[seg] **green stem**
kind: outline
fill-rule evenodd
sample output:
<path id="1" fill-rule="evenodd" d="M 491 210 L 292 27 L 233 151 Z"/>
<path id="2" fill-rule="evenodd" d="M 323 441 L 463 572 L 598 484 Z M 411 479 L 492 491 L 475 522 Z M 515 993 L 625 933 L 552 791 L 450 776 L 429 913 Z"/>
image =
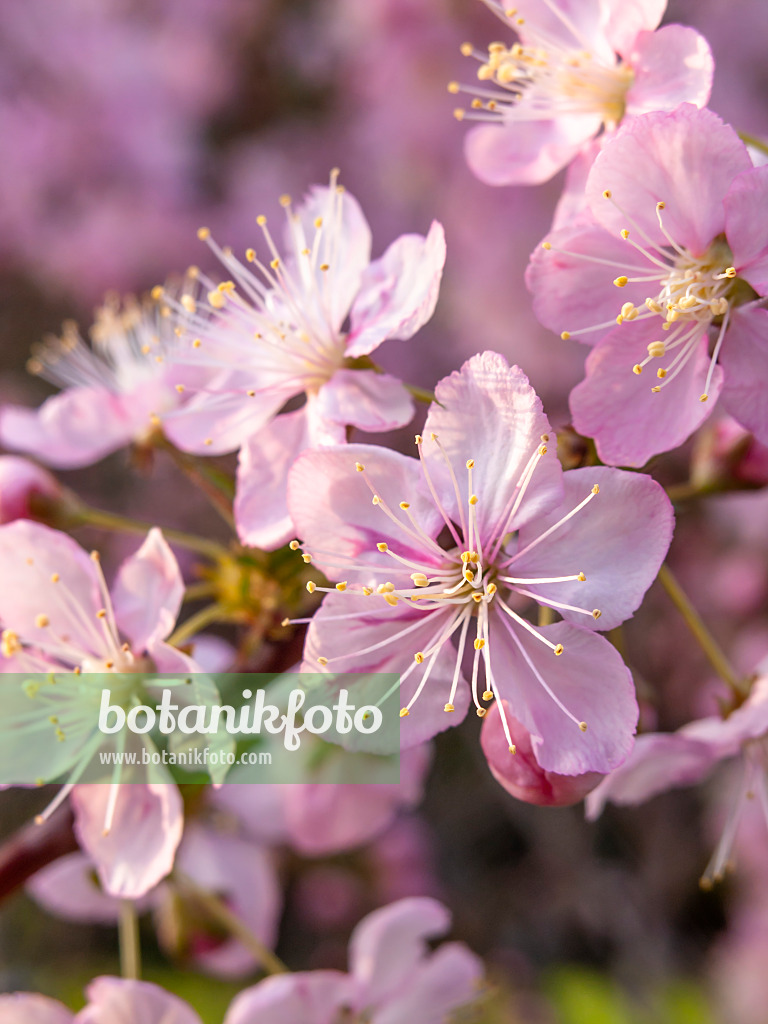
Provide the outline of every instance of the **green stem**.
<path id="1" fill-rule="evenodd" d="M 436 401 L 435 395 L 433 391 L 415 385 L 405 384 L 406 389 L 416 400 L 426 404 L 430 404 Z"/>
<path id="2" fill-rule="evenodd" d="M 124 979 L 139 980 L 141 973 L 141 964 L 140 941 L 137 912 L 133 901 L 125 899 L 120 901 L 118 926 L 121 974 Z"/>
<path id="3" fill-rule="evenodd" d="M 747 145 L 751 146 L 767 156 L 768 154 L 768 142 L 750 134 L 745 132 L 739 132 L 738 134 L 740 139 Z"/>
<path id="4" fill-rule="evenodd" d="M 162 447 L 171 457 L 176 464 L 192 483 L 206 496 L 213 507 L 230 528 L 235 529 L 235 524 L 232 509 L 232 494 L 229 488 L 225 491 L 222 487 L 219 478 L 203 460 L 193 455 L 182 452 L 169 443 L 165 443 Z"/>
<path id="5" fill-rule="evenodd" d="M 154 524 L 127 517 L 83 504 L 78 501 L 74 514 L 86 525 L 111 531 L 143 535 L 149 531 Z M 217 542 L 170 527 L 161 527 L 164 536 L 172 542 L 216 560 L 229 555 L 228 549 Z"/>
<path id="6" fill-rule="evenodd" d="M 210 624 L 226 620 L 227 616 L 222 607 L 217 602 L 206 606 L 193 614 L 180 625 L 166 641 L 170 645 L 179 647 Z"/>
<path id="7" fill-rule="evenodd" d="M 745 693 L 744 685 L 735 672 L 717 642 L 711 634 L 693 605 L 668 566 L 664 564 L 660 569 L 658 578 L 668 595 L 679 611 L 714 669 L 738 696 L 743 697 Z"/>
<path id="8" fill-rule="evenodd" d="M 184 593 L 184 602 L 194 601 L 209 597 L 214 594 L 216 589 L 213 583 L 208 581 L 202 581 L 202 582 L 191 584 L 186 587 Z"/>
<path id="9" fill-rule="evenodd" d="M 269 974 L 289 973 L 289 969 L 245 924 L 220 898 L 200 886 L 187 876 L 176 872 L 174 878 L 181 888 L 199 907 L 211 922 L 222 927 L 251 952 Z"/>

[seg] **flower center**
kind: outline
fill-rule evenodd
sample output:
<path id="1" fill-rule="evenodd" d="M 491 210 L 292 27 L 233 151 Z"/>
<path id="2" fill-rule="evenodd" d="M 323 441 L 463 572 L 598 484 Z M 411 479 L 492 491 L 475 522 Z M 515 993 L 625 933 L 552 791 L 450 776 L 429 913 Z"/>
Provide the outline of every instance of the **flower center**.
<path id="1" fill-rule="evenodd" d="M 486 54 L 477 50 L 469 43 L 462 44 L 461 53 L 480 62 L 476 77 L 480 82 L 493 84 L 497 89 L 449 83 L 449 91 L 454 94 L 462 92 L 473 96 L 469 111 L 459 108 L 454 113 L 458 120 L 535 121 L 582 114 L 598 115 L 608 128 L 613 128 L 624 116 L 626 95 L 634 80 L 634 70 L 620 62 L 608 64 L 595 58 L 588 50 L 579 48 L 585 41 L 566 14 L 553 5 L 548 5 L 574 39 L 574 46 L 569 47 L 539 31 L 526 28 L 529 43 L 516 42 L 508 47 L 499 41 L 491 43 Z M 527 23 L 513 9 L 506 9 L 492 0 L 485 0 L 486 4 L 510 29 L 517 30 Z"/>

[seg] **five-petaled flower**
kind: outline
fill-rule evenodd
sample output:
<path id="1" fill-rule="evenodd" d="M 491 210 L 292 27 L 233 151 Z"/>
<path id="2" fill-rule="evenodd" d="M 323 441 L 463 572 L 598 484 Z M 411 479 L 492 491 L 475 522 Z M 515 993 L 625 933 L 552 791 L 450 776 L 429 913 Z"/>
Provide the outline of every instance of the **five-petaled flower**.
<path id="1" fill-rule="evenodd" d="M 721 392 L 726 409 L 761 441 L 768 442 L 768 312 L 762 306 L 768 287 L 768 227 L 763 216 L 768 196 L 768 167 L 753 168 L 745 144 L 714 113 L 685 104 L 670 114 L 654 113 L 635 119 L 608 142 L 589 173 L 586 192 L 590 215 L 548 237 L 532 257 L 527 276 L 538 318 L 548 327 L 596 346 L 586 362 L 586 379 L 571 393 L 571 409 L 577 430 L 595 439 L 601 459 L 613 465 L 641 466 L 653 455 L 681 445 L 709 414 Z"/>
<path id="2" fill-rule="evenodd" d="M 417 436 L 418 460 L 376 446 L 356 445 L 304 452 L 291 471 L 288 484 L 290 511 L 305 547 L 304 557 L 338 582 L 309 624 L 304 665 L 308 671 L 387 671 L 399 674 L 403 745 L 419 742 L 462 717 L 471 698 L 481 718 L 487 712 L 483 702 L 496 697 L 528 733 L 541 769 L 569 775 L 608 771 L 624 759 L 630 750 L 638 713 L 631 677 L 613 645 L 592 630 L 612 628 L 632 615 L 655 576 L 671 539 L 673 516 L 668 499 L 652 478 L 603 467 L 562 472 L 542 405 L 522 372 L 494 353 L 484 353 L 438 384 L 423 434 Z M 531 601 L 561 614 L 563 621 L 537 628 L 520 613 Z M 464 683 L 465 666 L 472 684 Z"/>

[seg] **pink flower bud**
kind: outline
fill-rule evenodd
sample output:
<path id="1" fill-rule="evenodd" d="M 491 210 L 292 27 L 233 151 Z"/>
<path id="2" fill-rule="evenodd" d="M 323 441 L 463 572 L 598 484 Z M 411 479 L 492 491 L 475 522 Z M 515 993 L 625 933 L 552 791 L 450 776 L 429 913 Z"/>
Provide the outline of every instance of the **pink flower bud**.
<path id="1" fill-rule="evenodd" d="M 60 496 L 61 486 L 49 472 L 24 458 L 13 456 L 0 456 L 0 524 L 5 524 L 18 519 L 34 518 L 31 508 L 31 498 L 37 494 L 54 498 Z"/>
<path id="2" fill-rule="evenodd" d="M 585 797 L 605 777 L 601 773 L 593 772 L 572 776 L 559 774 L 541 769 L 532 746 L 530 734 L 519 721 L 510 715 L 507 702 L 503 701 L 504 711 L 515 752 L 510 752 L 510 745 L 504 730 L 497 702 L 490 707 L 481 731 L 481 745 L 493 776 L 505 790 L 521 801 L 542 806 L 566 806 L 577 803 Z"/>

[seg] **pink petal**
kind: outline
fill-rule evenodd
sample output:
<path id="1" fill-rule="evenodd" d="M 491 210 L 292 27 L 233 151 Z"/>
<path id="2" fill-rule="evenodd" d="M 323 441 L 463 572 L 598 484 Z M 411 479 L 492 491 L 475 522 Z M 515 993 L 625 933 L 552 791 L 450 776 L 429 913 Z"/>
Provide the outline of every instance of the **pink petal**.
<path id="1" fill-rule="evenodd" d="M 360 1007 L 372 1007 L 395 994 L 411 977 L 418 966 L 427 956 L 427 940 L 445 934 L 450 927 L 451 917 L 446 907 L 433 898 L 406 898 L 375 911 L 362 920 L 353 931 L 349 946 L 350 969 L 358 990 L 356 1004 Z"/>
<path id="2" fill-rule="evenodd" d="M 239 454 L 234 512 L 238 535 L 243 544 L 265 550 L 274 550 L 286 543 L 296 534 L 287 506 L 286 484 L 288 472 L 298 456 L 310 443 L 306 412 L 303 408 L 279 416 L 244 443 Z"/>
<path id="3" fill-rule="evenodd" d="M 118 899 L 104 892 L 93 876 L 93 861 L 82 852 L 76 852 L 59 858 L 35 873 L 26 886 L 26 891 L 49 913 L 66 920 L 107 925 L 114 925 L 118 922 L 120 905 Z M 137 911 L 141 913 L 151 905 L 151 897 L 135 903 Z"/>
<path id="4" fill-rule="evenodd" d="M 425 422 L 423 448 L 429 471 L 444 505 L 455 522 L 460 522 L 455 492 L 445 460 L 431 434 L 435 432 L 456 473 L 465 510 L 468 502 L 466 461 L 473 460 L 472 487 L 479 500 L 475 507 L 479 534 L 484 543 L 491 541 L 494 527 L 498 525 L 526 466 L 540 445 L 545 434 L 551 437 L 546 454 L 539 463 L 525 492 L 525 499 L 508 529 L 514 529 L 558 503 L 562 493 L 562 473 L 550 427 L 539 400 L 523 372 L 516 366 L 510 367 L 502 356 L 488 351 L 471 359 L 457 372 L 437 383 L 436 402 L 431 405 Z"/>
<path id="5" fill-rule="evenodd" d="M 31 644 L 45 643 L 53 638 L 68 638 L 67 643 L 84 654 L 105 654 L 106 639 L 96 614 L 102 606 L 94 564 L 83 549 L 68 535 L 34 522 L 19 520 L 0 528 L 0 572 L 3 582 L 0 592 L 0 619 L 5 627 L 13 630 Z M 39 615 L 46 615 L 50 625 L 42 628 L 35 624 Z"/>
<path id="6" fill-rule="evenodd" d="M 755 435 L 763 444 L 768 443 L 768 406 L 766 399 L 768 384 L 768 311 L 755 307 L 742 310 L 736 309 L 732 315 L 720 360 L 724 372 L 723 403 L 732 416 Z"/>
<path id="7" fill-rule="evenodd" d="M 642 308 L 648 292 L 648 283 L 629 283 L 620 290 L 613 284 L 614 279 L 625 272 L 629 264 L 640 266 L 645 261 L 623 238 L 609 234 L 602 226 L 581 218 L 577 223 L 550 234 L 532 254 L 526 273 L 526 285 L 533 295 L 534 314 L 542 324 L 557 332 L 580 330 L 609 322 L 612 327 L 603 327 L 578 336 L 574 339 L 593 346 L 611 330 L 623 304 L 628 301 Z M 648 261 L 648 269 L 653 272 L 654 266 Z M 593 260 L 608 260 L 608 265 Z"/>
<path id="8" fill-rule="evenodd" d="M 636 76 L 626 96 L 626 115 L 631 117 L 660 110 L 672 110 L 682 102 L 690 102 L 701 108 L 706 106 L 710 95 L 714 70 L 714 60 L 707 40 L 692 28 L 680 25 L 668 25 L 654 32 L 643 32 L 637 37 L 627 58 Z"/>
<path id="9" fill-rule="evenodd" d="M 389 826 L 400 809 L 417 803 L 422 795 L 424 778 L 431 759 L 429 748 L 424 745 L 402 751 L 400 761 L 401 782 L 394 784 L 344 784 L 310 783 L 283 787 L 286 820 L 291 844 L 305 856 L 318 856 L 354 848 L 369 841 Z"/>
<path id="10" fill-rule="evenodd" d="M 700 402 L 710 362 L 707 350 L 708 338 L 703 333 L 697 354 L 690 357 L 681 372 L 657 394 L 650 389 L 658 382 L 653 375 L 653 364 L 648 365 L 641 376 L 633 374 L 632 367 L 646 357 L 648 344 L 659 337 L 659 324 L 654 320 L 624 324 L 610 332 L 591 353 L 586 362 L 586 378 L 571 392 L 570 404 L 574 425 L 580 433 L 594 438 L 601 461 L 612 465 L 643 466 L 651 456 L 678 447 L 709 416 L 720 392 L 724 375 L 719 367 L 715 367 L 707 402 Z"/>
<path id="11" fill-rule="evenodd" d="M 511 712 L 531 736 L 532 749 L 542 769 L 565 775 L 581 775 L 587 772 L 607 773 L 624 761 L 631 749 L 638 715 L 631 675 L 614 647 L 601 636 L 563 622 L 540 628 L 539 632 L 554 644 L 563 644 L 564 652 L 559 656 L 519 625 L 511 623 L 499 612 L 494 618 L 488 648 L 493 673 L 500 696 L 507 701 Z M 541 679 L 576 720 L 572 720 L 547 692 L 530 665 L 535 667 Z M 587 722 L 586 731 L 581 731 L 578 722 Z"/>
<path id="12" fill-rule="evenodd" d="M 539 0 L 522 0 L 514 5 L 517 17 L 522 17 L 524 23 L 518 28 L 521 41 L 541 46 L 538 36 L 543 35 L 559 44 L 563 49 L 580 51 L 587 50 L 599 59 L 610 64 L 614 57 L 613 51 L 606 35 L 606 23 L 612 7 L 616 5 L 616 0 L 557 0 L 553 3 L 543 3 Z M 612 15 L 619 28 L 622 22 L 621 11 Z M 631 10 L 634 4 L 631 0 L 626 6 Z M 660 0 L 646 0 L 657 4 Z"/>
<path id="13" fill-rule="evenodd" d="M 183 828 L 183 804 L 177 787 L 170 783 L 131 784 L 121 785 L 118 793 L 111 832 L 104 836 L 104 826 L 111 785 L 76 785 L 71 796 L 75 817 L 75 831 L 80 845 L 94 861 L 102 886 L 111 895 L 128 899 L 137 899 L 170 873 Z"/>
<path id="14" fill-rule="evenodd" d="M 320 569 L 327 567 L 329 578 L 339 579 L 344 570 L 337 568 L 347 560 L 379 565 L 394 572 L 400 571 L 391 556 L 376 551 L 377 542 L 387 542 L 399 554 L 428 562 L 432 556 L 424 555 L 420 542 L 396 526 L 382 509 L 372 504 L 372 492 L 366 481 L 366 477 L 386 505 L 398 515 L 405 527 L 411 527 L 408 519 L 397 507 L 404 500 L 410 503 L 410 511 L 424 532 L 434 539 L 443 527 L 443 521 L 431 498 L 423 479 L 419 461 L 378 446 L 354 445 L 305 451 L 295 462 L 288 479 L 288 506 L 299 537 L 303 538 L 310 552 L 314 547 L 324 552 L 313 559 Z M 356 462 L 365 467 L 365 474 L 356 470 Z M 361 574 L 357 571 L 351 579 L 361 582 Z"/>
<path id="15" fill-rule="evenodd" d="M 265 979 L 258 984 L 241 992 L 231 1004 L 225 1016 L 223 1024 L 333 1024 L 343 1006 L 347 1004 L 350 991 L 349 978 L 340 972 L 325 970 L 274 976 Z"/>
<path id="16" fill-rule="evenodd" d="M 604 133 L 583 146 L 567 168 L 564 187 L 556 206 L 551 227 L 551 233 L 574 224 L 577 218 L 586 212 L 587 220 L 592 221 L 591 215 L 587 211 L 585 192 L 587 178 L 595 159 L 605 142 L 609 140 L 610 134 Z"/>
<path id="17" fill-rule="evenodd" d="M 153 642 L 166 638 L 172 631 L 181 608 L 184 592 L 184 582 L 176 559 L 159 528 L 152 528 L 139 549 L 122 563 L 115 580 L 111 594 L 118 624 L 123 634 L 128 637 L 135 653 L 144 652 Z"/>
<path id="18" fill-rule="evenodd" d="M 482 726 L 481 735 L 481 745 L 491 772 L 496 780 L 510 794 L 521 801 L 540 806 L 568 806 L 579 802 L 605 777 L 601 773 L 591 772 L 580 775 L 562 775 L 542 769 L 537 760 L 528 732 L 510 713 L 505 700 L 505 713 L 515 752 L 510 752 L 497 701 L 492 704 Z"/>
<path id="19" fill-rule="evenodd" d="M 305 644 L 303 671 L 320 672 L 317 657 L 322 656 L 333 660 L 326 671 L 337 673 L 356 672 L 393 673 L 400 676 L 414 665 L 414 653 L 427 649 L 450 618 L 450 611 L 430 619 L 403 603 L 396 607 L 389 606 L 379 594 L 368 597 L 334 593 L 328 595 L 310 623 Z M 456 664 L 456 652 L 449 641 L 442 646 L 423 690 L 408 716 L 400 720 L 400 749 L 407 749 L 464 720 L 469 704 L 469 693 L 462 676 L 454 701 L 455 712 L 445 712 L 444 707 L 449 697 Z M 400 684 L 400 692 L 387 701 L 386 715 L 391 715 L 407 704 L 414 693 L 428 663 L 428 658 Z M 392 747 L 388 735 L 382 738 L 380 750 L 374 748 L 371 737 L 366 740 L 365 749 L 372 752 L 391 753 Z M 356 698 L 353 684 L 348 698 L 359 706 L 364 702 Z M 379 644 L 383 646 L 365 654 L 355 653 Z M 340 628 L 338 615 L 351 615 Z M 411 630 L 402 637 L 397 636 L 405 629 Z"/>
<path id="20" fill-rule="evenodd" d="M 223 808 L 227 813 L 235 816 L 242 825 L 247 836 L 261 843 L 274 845 L 285 841 L 287 835 L 284 810 L 286 789 L 284 785 L 270 784 L 249 785 L 225 783 L 209 793 L 209 799 L 215 807 Z"/>
<path id="21" fill-rule="evenodd" d="M 370 353 L 385 340 L 408 340 L 432 317 L 437 301 L 446 253 L 445 238 L 442 225 L 434 221 L 426 238 L 417 234 L 403 235 L 391 244 L 382 257 L 369 265 L 363 274 L 359 291 L 350 312 L 350 330 L 345 354 L 352 358 Z"/>
<path id="22" fill-rule="evenodd" d="M 599 131 L 601 123 L 599 116 L 585 115 L 570 115 L 556 120 L 539 121 L 511 119 L 504 123 L 481 125 L 473 128 L 466 136 L 464 146 L 466 160 L 473 173 L 484 183 L 490 185 L 529 185 L 542 183 L 550 179 L 576 156 L 581 148 Z"/>
<path id="23" fill-rule="evenodd" d="M 18 993 L 0 995 L 0 1020 L 5 1024 L 73 1024 L 75 1017 L 65 1006 L 57 1001 L 35 993 L 16 992 Z"/>
<path id="24" fill-rule="evenodd" d="M 368 432 L 379 432 L 403 426 L 410 422 L 414 413 L 414 402 L 403 384 L 397 377 L 368 370 L 348 370 L 340 369 L 319 391 L 317 397 L 317 415 L 338 424 L 350 424 Z"/>
<path id="25" fill-rule="evenodd" d="M 36 410 L 7 405 L 0 413 L 0 442 L 9 449 L 29 453 L 48 465 L 66 469 L 90 465 L 131 442 L 136 432 L 136 426 L 127 415 L 120 398 L 105 389 L 89 388 L 72 388 L 49 398 Z"/>
<path id="26" fill-rule="evenodd" d="M 608 19 L 604 29 L 613 49 L 626 58 L 631 51 L 637 35 L 645 30 L 652 30 L 657 27 L 666 10 L 668 0 L 604 0 L 602 7 Z"/>
<path id="27" fill-rule="evenodd" d="M 192 823 L 187 826 L 177 857 L 177 868 L 203 888 L 217 894 L 256 937 L 269 948 L 274 948 L 282 900 L 276 871 L 265 849 L 241 838 Z M 235 939 L 230 939 L 213 949 L 198 953 L 195 958 L 201 968 L 221 978 L 236 977 L 251 972 L 257 964 L 253 954 Z"/>
<path id="28" fill-rule="evenodd" d="M 99 977 L 88 986 L 87 993 L 89 1003 L 75 1018 L 76 1024 L 142 1024 L 202 1024 L 200 1018 L 188 1004 L 176 996 L 151 983 L 107 977 Z"/>
<path id="29" fill-rule="evenodd" d="M 768 204 L 768 164 L 741 174 L 735 179 L 725 199 L 726 221 L 726 235 L 733 254 L 733 264 L 740 276 L 746 280 L 761 294 L 768 292 L 768 228 L 762 213 Z"/>
<path id="30" fill-rule="evenodd" d="M 649 476 L 602 467 L 570 470 L 564 474 L 565 496 L 561 507 L 535 520 L 520 531 L 518 542 L 520 552 L 573 509 L 598 485 L 601 491 L 587 505 L 564 525 L 508 567 L 508 575 L 526 578 L 559 576 L 581 572 L 586 575 L 586 582 L 525 585 L 525 589 L 555 601 L 602 613 L 599 619 L 566 610 L 559 612 L 564 619 L 577 625 L 608 631 L 633 615 L 656 576 L 670 544 L 674 525 L 674 512 L 663 488 Z"/>
<path id="31" fill-rule="evenodd" d="M 656 206 L 659 201 L 665 202 L 663 224 L 676 242 L 689 248 L 694 255 L 702 255 L 725 226 L 723 200 L 735 176 L 752 166 L 746 148 L 732 128 L 710 111 L 685 103 L 671 113 L 658 112 L 646 114 L 628 121 L 597 157 L 587 183 L 587 199 L 596 219 L 614 235 L 626 228 L 644 232 L 656 245 L 665 246 L 667 241 L 658 224 Z M 604 189 L 612 193 L 613 203 L 602 196 Z"/>
<path id="32" fill-rule="evenodd" d="M 453 1017 L 453 1012 L 479 998 L 484 971 L 483 962 L 461 943 L 449 943 L 442 946 L 414 968 L 412 973 L 403 986 L 388 999 L 383 1007 L 375 1010 L 371 1018 L 371 1024 L 401 1024 L 412 1021 L 421 1024 L 442 1024 Z"/>
<path id="33" fill-rule="evenodd" d="M 54 499 L 60 496 L 62 488 L 56 479 L 46 470 L 25 458 L 13 456 L 0 456 L 0 524 L 5 524 L 21 518 L 30 518 L 32 514 L 31 505 L 33 498 L 38 495 Z"/>
<path id="34" fill-rule="evenodd" d="M 717 761 L 717 757 L 710 744 L 676 733 L 672 734 L 646 734 L 637 736 L 633 750 L 626 762 L 614 771 L 586 798 L 587 817 L 592 820 L 599 816 L 607 802 L 625 805 L 639 804 L 671 788 L 695 784 L 703 779 Z"/>
<path id="35" fill-rule="evenodd" d="M 329 250 L 320 249 L 320 258 L 331 265 L 328 272 L 317 270 L 318 293 L 323 295 L 330 317 L 330 325 L 335 332 L 339 331 L 361 286 L 364 272 L 370 262 L 371 238 L 370 228 L 357 200 L 347 190 L 340 193 L 335 189 L 314 186 L 305 200 L 296 210 L 304 230 L 304 238 L 311 241 L 316 234 L 315 221 L 320 217 L 327 238 L 333 243 Z M 286 243 L 293 246 L 290 222 L 286 231 Z"/>

